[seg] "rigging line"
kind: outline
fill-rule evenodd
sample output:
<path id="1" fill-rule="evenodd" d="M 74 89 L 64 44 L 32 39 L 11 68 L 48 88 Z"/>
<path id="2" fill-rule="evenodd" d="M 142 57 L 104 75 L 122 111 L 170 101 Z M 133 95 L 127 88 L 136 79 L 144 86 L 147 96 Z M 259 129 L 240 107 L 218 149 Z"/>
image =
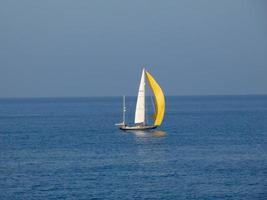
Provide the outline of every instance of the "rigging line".
<path id="1" fill-rule="evenodd" d="M 148 111 L 147 113 L 148 109 L 147 108 L 146 95 L 145 96 L 145 121 L 147 125 L 148 123 Z M 145 83 L 145 88 L 147 88 L 146 85 L 146 81 Z M 144 79 L 146 80 L 146 78 Z M 148 91 L 147 89 L 146 91 Z"/>
<path id="2" fill-rule="evenodd" d="M 149 114 L 148 110 L 149 110 L 147 102 L 148 102 L 146 99 L 146 124 L 149 124 Z"/>
<path id="3" fill-rule="evenodd" d="M 145 121 L 147 125 L 149 123 L 148 118 L 148 114 L 147 103 L 147 99 L 145 95 Z M 146 91 L 148 91 L 147 89 Z"/>
<path id="4" fill-rule="evenodd" d="M 156 111 L 155 109 L 154 98 L 152 97 L 152 93 L 153 93 L 150 89 L 149 91 L 149 95 L 152 103 L 152 106 L 155 114 Z M 151 116 L 150 114 L 150 118 L 153 118 L 154 121 L 154 117 L 152 117 L 154 114 Z"/>
<path id="5" fill-rule="evenodd" d="M 147 104 L 145 101 L 145 116 L 146 124 L 148 124 L 148 122 L 147 117 L 148 119 L 147 114 Z M 146 101 L 146 97 L 145 100 Z"/>
<path id="6" fill-rule="evenodd" d="M 156 112 L 155 108 L 154 99 L 151 94 L 150 92 L 150 95 L 153 107 L 154 111 L 154 114 Z"/>

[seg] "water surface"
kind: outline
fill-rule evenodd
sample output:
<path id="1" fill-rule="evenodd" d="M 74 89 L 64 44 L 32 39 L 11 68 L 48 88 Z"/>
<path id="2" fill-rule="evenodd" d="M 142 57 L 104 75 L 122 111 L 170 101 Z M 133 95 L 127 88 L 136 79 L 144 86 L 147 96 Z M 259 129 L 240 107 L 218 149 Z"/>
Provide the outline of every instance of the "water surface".
<path id="1" fill-rule="evenodd" d="M 167 97 L 167 104 L 165 121 L 158 131 L 152 132 L 123 132 L 117 129 L 114 124 L 121 121 L 121 98 L 117 97 L 89 98 L 46 98 L 24 99 L 0 99 L 0 199 L 120 199 L 208 199 L 212 200 L 221 199 L 263 199 L 267 199 L 267 96 L 186 96 L 184 97 Z M 127 98 L 127 119 L 130 123 L 133 119 L 133 114 L 135 98 Z"/>

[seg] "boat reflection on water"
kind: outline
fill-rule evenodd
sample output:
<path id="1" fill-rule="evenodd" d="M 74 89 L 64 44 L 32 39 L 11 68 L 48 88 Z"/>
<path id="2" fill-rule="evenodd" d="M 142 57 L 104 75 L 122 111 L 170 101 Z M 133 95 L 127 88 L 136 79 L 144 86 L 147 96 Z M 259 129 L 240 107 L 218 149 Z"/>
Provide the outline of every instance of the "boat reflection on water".
<path id="1" fill-rule="evenodd" d="M 153 133 L 153 137 L 165 137 L 167 134 L 165 131 L 159 130 L 154 130 Z"/>
<path id="2" fill-rule="evenodd" d="M 128 133 L 132 133 L 137 137 L 143 138 L 158 137 L 164 137 L 168 134 L 164 131 L 160 130 L 126 130 L 128 131 L 124 131 Z"/>

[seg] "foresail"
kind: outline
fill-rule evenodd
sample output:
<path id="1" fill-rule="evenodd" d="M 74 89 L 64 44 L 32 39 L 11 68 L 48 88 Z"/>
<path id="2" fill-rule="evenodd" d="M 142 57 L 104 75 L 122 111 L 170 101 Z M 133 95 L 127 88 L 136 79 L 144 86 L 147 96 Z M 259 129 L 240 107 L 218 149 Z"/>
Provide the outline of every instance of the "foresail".
<path id="1" fill-rule="evenodd" d="M 145 123 L 145 70 L 143 69 L 140 83 L 138 95 L 136 106 L 135 115 L 135 123 Z"/>
<path id="2" fill-rule="evenodd" d="M 164 117 L 165 109 L 165 98 L 162 90 L 159 85 L 155 80 L 151 74 L 146 71 L 146 76 L 148 80 L 149 84 L 150 87 L 154 94 L 155 104 L 154 125 L 155 125 L 159 126 L 162 122 Z"/>

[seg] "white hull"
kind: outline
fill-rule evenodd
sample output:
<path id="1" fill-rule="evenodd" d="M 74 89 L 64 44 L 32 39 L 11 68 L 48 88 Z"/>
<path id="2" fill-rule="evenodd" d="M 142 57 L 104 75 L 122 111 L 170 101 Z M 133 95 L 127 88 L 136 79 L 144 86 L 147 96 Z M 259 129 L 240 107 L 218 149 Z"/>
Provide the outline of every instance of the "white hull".
<path id="1" fill-rule="evenodd" d="M 135 125 L 131 126 L 125 125 L 119 125 L 118 127 L 122 130 L 148 130 L 157 128 L 157 126 L 153 125 Z"/>

